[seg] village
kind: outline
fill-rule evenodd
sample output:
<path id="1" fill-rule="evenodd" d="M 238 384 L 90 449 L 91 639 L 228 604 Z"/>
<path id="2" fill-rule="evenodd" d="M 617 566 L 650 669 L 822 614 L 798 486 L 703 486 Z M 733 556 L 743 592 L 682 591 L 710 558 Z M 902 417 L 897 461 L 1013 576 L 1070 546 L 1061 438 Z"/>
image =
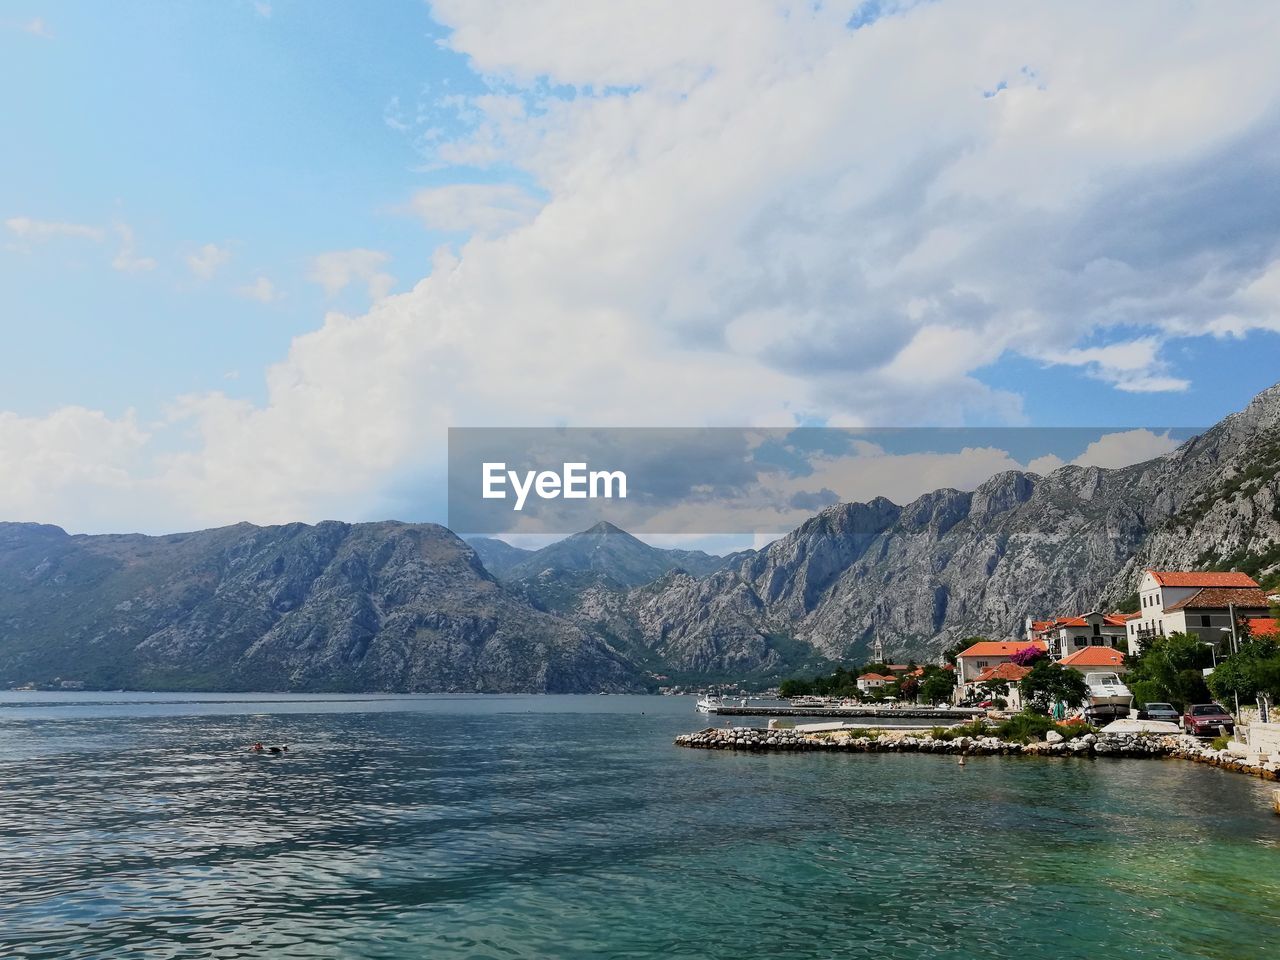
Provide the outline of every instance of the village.
<path id="1" fill-rule="evenodd" d="M 763 737 L 743 741 L 752 749 L 769 746 L 769 731 L 785 749 L 803 748 L 805 741 L 867 750 L 872 742 L 895 749 L 935 749 L 962 739 L 986 747 L 980 752 L 1039 752 L 1106 752 L 1174 755 L 1232 766 L 1274 778 L 1280 771 L 1280 723 L 1271 722 L 1271 704 L 1280 692 L 1279 593 L 1266 591 L 1254 577 L 1242 572 L 1148 569 L 1142 573 L 1136 592 L 1137 610 L 1073 612 L 1026 620 L 1021 638 L 971 638 L 946 650 L 940 663 L 888 662 L 882 641 L 873 642 L 871 661 L 858 671 L 838 670 L 832 676 L 787 680 L 777 690 L 785 709 L 705 697 L 699 704 L 701 712 L 737 716 L 802 716 L 826 722 L 797 724 L 784 734 L 782 721 L 773 719 Z M 740 734 L 705 731 L 703 744 L 685 740 L 688 746 L 736 743 Z"/>

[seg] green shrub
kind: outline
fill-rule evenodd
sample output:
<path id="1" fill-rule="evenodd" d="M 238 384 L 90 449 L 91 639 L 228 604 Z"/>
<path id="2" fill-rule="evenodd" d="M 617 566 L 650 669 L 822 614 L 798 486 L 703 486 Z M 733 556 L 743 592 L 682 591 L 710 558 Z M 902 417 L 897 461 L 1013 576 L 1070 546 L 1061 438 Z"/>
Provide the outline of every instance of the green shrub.
<path id="1" fill-rule="evenodd" d="M 1024 743 L 1034 739 L 1042 739 L 1048 731 L 1056 728 L 1056 723 L 1049 717 L 1041 714 L 1029 712 L 1023 712 L 1002 722 L 995 730 L 996 735 L 1007 741 L 1014 741 Z"/>
<path id="2" fill-rule="evenodd" d="M 1210 745 L 1213 750 L 1218 750 L 1218 751 L 1226 749 L 1230 741 L 1230 738 L 1226 736 L 1218 736 L 1212 740 Z"/>
<path id="3" fill-rule="evenodd" d="M 1091 733 L 1097 733 L 1097 729 L 1080 718 L 1057 724 L 1057 731 L 1067 739 L 1071 739 Z"/>

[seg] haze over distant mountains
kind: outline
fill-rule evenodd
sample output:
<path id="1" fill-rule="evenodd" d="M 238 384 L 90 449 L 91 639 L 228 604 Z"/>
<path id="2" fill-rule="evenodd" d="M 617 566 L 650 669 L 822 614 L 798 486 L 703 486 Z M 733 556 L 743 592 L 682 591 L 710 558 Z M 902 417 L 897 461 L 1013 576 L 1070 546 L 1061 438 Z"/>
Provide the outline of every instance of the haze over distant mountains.
<path id="1" fill-rule="evenodd" d="M 1247 407 L 1166 456 L 1125 468 L 1065 467 L 1045 477 L 1019 472 L 1001 473 L 971 492 L 939 489 L 902 506 L 885 499 L 832 506 L 762 551 L 719 558 L 701 552 L 661 550 L 605 523 L 534 552 L 486 538 L 466 543 L 440 525 L 394 523 L 253 526 L 248 524 L 170 536 L 70 536 L 55 526 L 0 523 L 0 684 L 76 679 L 99 688 L 586 692 L 653 688 L 658 675 L 680 680 L 743 678 L 762 681 L 862 656 L 876 636 L 897 657 L 933 655 L 959 636 L 1017 634 L 1025 617 L 1117 606 L 1130 595 L 1143 565 L 1234 567 L 1265 575 L 1280 567 L 1280 387 L 1272 387 Z"/>

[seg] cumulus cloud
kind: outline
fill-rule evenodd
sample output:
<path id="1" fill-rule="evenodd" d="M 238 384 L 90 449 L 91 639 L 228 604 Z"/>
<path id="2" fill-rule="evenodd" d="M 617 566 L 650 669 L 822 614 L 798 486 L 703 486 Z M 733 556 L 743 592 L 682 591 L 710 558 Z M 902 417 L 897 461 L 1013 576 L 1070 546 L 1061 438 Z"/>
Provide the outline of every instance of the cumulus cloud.
<path id="1" fill-rule="evenodd" d="M 386 297 L 395 283 L 395 278 L 380 268 L 390 259 L 388 253 L 367 249 L 353 249 L 323 253 L 313 258 L 309 275 L 310 279 L 321 286 L 329 297 L 335 297 L 354 282 L 365 282 L 370 300 L 377 301 Z"/>
<path id="2" fill-rule="evenodd" d="M 1084 452 L 1072 462 L 1080 466 L 1095 466 L 1107 468 L 1117 468 L 1147 461 L 1171 452 L 1182 442 L 1171 437 L 1168 431 L 1157 433 L 1148 429 L 1135 429 L 1107 434 L 1088 445 Z"/>
<path id="3" fill-rule="evenodd" d="M 1186 379 L 1164 359 L 1168 343 L 1182 337 L 1276 330 L 1280 307 L 1280 59 L 1273 54 L 1279 13 L 1273 3 L 1163 3 L 1027 5 L 1009 2 L 891 4 L 831 3 L 656 0 L 619 6 L 557 1 L 437 0 L 431 11 L 486 83 L 485 94 L 442 101 L 439 130 L 467 127 L 464 135 L 433 140 L 433 171 L 481 166 L 510 185 L 435 188 L 405 201 L 434 228 L 464 233 L 406 293 L 379 298 L 364 316 L 329 315 L 267 372 L 265 402 L 251 405 L 211 393 L 179 406 L 195 441 L 163 464 L 198 520 L 287 519 L 377 512 L 388 486 L 424 472 L 448 424 L 792 423 L 815 418 L 845 424 L 1019 421 L 1019 397 L 984 384 L 982 370 L 1006 355 L 1071 366 L 1122 391 L 1183 389 Z M 381 274 L 381 260 L 362 272 L 327 269 L 322 286 L 336 290 Z"/>
<path id="4" fill-rule="evenodd" d="M 240 286 L 235 289 L 236 294 L 244 298 L 267 304 L 277 301 L 283 296 L 277 289 L 272 281 L 264 276 L 260 276 L 250 283 Z"/>
<path id="5" fill-rule="evenodd" d="M 0 411 L 0 515 L 7 519 L 71 524 L 92 529 L 118 529 L 136 523 L 175 522 L 179 515 L 158 508 L 161 491 L 150 489 L 150 479 L 139 472 L 139 461 L 149 437 L 132 412 L 113 419 L 101 412 L 68 405 L 41 417 L 24 417 Z"/>
<path id="6" fill-rule="evenodd" d="M 505 184 L 460 184 L 419 190 L 410 201 L 410 208 L 430 229 L 490 236 L 502 233 L 528 222 L 536 213 L 541 204 L 522 188 Z"/>
<path id="7" fill-rule="evenodd" d="M 186 261 L 188 267 L 195 276 L 203 280 L 209 280 L 216 274 L 218 270 L 231 259 L 231 251 L 210 242 L 204 245 L 196 252 L 187 256 Z"/>

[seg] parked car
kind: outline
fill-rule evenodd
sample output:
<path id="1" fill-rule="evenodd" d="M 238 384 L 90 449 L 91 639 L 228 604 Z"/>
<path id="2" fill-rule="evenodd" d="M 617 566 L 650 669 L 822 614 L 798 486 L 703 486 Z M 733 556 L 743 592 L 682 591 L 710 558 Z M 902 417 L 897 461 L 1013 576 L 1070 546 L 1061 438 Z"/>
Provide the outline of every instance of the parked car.
<path id="1" fill-rule="evenodd" d="M 1138 709 L 1137 720 L 1147 720 L 1171 722 L 1177 724 L 1180 720 L 1182 715 L 1172 704 L 1161 702 L 1149 702 Z"/>
<path id="2" fill-rule="evenodd" d="M 1196 737 L 1215 736 L 1222 732 L 1232 734 L 1234 729 L 1234 719 L 1219 703 L 1189 705 L 1182 719 L 1185 732 Z"/>

